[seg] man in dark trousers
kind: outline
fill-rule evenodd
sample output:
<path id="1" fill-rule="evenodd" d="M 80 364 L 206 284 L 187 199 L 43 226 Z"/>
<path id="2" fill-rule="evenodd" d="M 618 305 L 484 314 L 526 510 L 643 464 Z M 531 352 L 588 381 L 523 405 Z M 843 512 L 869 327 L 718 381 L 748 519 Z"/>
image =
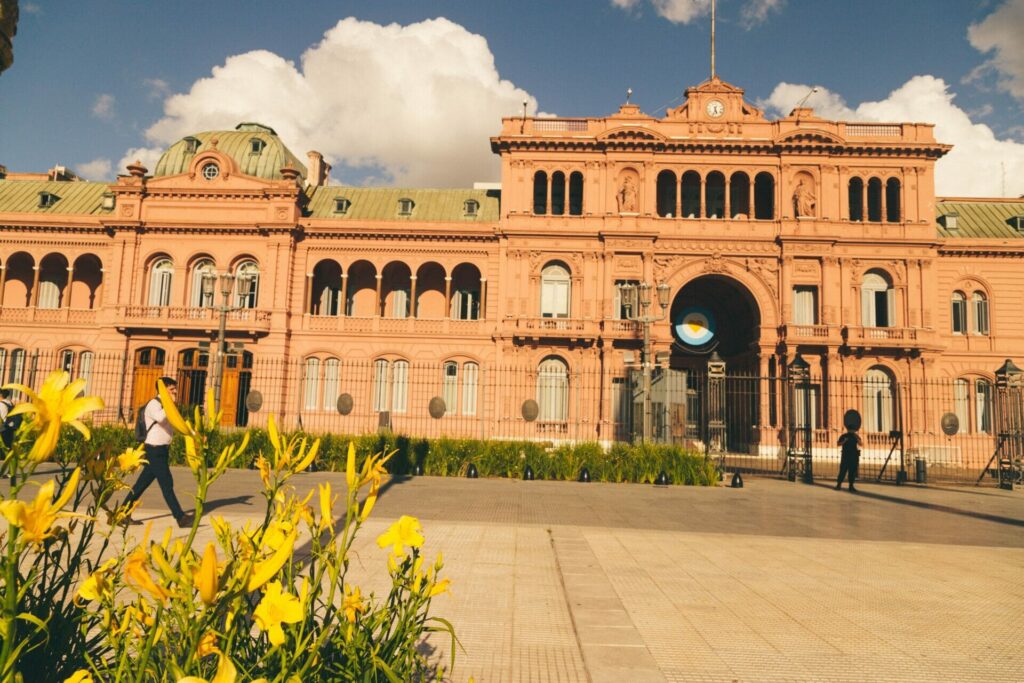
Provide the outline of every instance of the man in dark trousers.
<path id="1" fill-rule="evenodd" d="M 838 440 L 838 444 L 841 448 L 841 458 L 838 478 L 835 490 L 841 489 L 843 480 L 848 476 L 849 486 L 849 491 L 856 492 L 854 484 L 857 474 L 859 463 L 861 439 L 857 433 L 856 429 L 848 428 L 848 431 L 841 435 Z"/>
<path id="2" fill-rule="evenodd" d="M 138 500 L 155 478 L 159 485 L 167 506 L 181 528 L 191 528 L 195 516 L 183 511 L 174 492 L 172 475 L 169 466 L 169 447 L 174 433 L 158 395 L 142 407 L 145 431 L 144 448 L 146 463 L 132 489 L 122 505 L 129 505 Z M 163 376 L 159 381 L 163 382 L 173 400 L 177 396 L 176 380 Z M 133 520 L 133 524 L 141 523 Z"/>

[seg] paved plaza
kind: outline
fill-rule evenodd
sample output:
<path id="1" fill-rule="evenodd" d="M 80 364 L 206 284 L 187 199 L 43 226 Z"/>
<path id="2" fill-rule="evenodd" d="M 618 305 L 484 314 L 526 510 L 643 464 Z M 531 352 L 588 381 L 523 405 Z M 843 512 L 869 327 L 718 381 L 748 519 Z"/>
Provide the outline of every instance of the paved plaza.
<path id="1" fill-rule="evenodd" d="M 452 620 L 462 643 L 452 681 L 504 682 L 550 681 L 634 682 L 661 681 L 1024 681 L 1024 491 L 1001 491 L 993 487 L 927 488 L 863 483 L 859 494 L 833 491 L 826 481 L 813 485 L 750 477 L 743 489 L 423 478 L 391 479 L 356 546 L 353 570 L 360 585 L 380 591 L 386 587 L 385 552 L 375 547 L 374 538 L 401 513 L 419 517 L 425 530 L 427 558 L 442 550 L 454 591 L 434 601 L 434 614 Z M 239 521 L 264 512 L 257 473 L 232 470 L 210 490 L 212 512 Z M 138 518 L 170 523 L 155 485 L 145 494 Z M 313 473 L 292 480 L 303 493 L 325 479 L 342 488 L 344 475 Z M 189 473 L 178 468 L 175 479 L 183 502 L 187 500 Z M 444 657 L 448 644 L 439 638 L 427 644 Z M 212 535 L 208 524 L 203 523 L 201 541 Z"/>

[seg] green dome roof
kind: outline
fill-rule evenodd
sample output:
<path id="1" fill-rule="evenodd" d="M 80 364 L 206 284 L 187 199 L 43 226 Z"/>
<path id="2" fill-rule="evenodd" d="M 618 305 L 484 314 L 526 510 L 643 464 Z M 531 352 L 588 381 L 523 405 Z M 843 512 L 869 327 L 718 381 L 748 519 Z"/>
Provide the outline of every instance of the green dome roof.
<path id="1" fill-rule="evenodd" d="M 230 156 L 237 162 L 242 173 L 261 178 L 279 180 L 283 178 L 279 170 L 290 163 L 305 179 L 307 172 L 305 165 L 285 146 L 272 128 L 256 123 L 240 123 L 233 131 L 210 131 L 190 135 L 172 144 L 161 156 L 152 176 L 166 176 L 186 173 L 195 154 L 212 148 L 211 141 L 217 139 L 216 149 Z M 253 140 L 261 140 L 264 144 L 259 152 L 253 152 Z"/>

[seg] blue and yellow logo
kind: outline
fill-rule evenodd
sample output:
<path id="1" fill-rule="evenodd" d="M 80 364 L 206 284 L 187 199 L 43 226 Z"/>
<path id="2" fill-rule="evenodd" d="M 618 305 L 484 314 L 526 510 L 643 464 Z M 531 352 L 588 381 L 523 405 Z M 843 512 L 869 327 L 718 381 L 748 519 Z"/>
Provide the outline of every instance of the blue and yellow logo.
<path id="1" fill-rule="evenodd" d="M 673 327 L 674 334 L 681 343 L 691 347 L 698 347 L 705 346 L 714 340 L 716 331 L 716 323 L 713 315 L 709 309 L 693 306 L 684 309 L 678 317 Z"/>

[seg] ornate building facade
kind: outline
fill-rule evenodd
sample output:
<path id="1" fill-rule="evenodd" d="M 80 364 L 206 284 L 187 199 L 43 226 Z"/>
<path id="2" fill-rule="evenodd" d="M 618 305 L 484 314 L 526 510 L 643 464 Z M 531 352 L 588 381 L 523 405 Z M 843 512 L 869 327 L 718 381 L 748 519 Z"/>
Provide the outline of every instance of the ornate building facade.
<path id="1" fill-rule="evenodd" d="M 233 419 L 244 422 L 246 394 L 259 384 L 266 410 L 286 414 L 329 413 L 341 421 L 324 426 L 347 430 L 346 415 L 378 416 L 427 415 L 430 398 L 443 397 L 450 431 L 493 436 L 512 434 L 612 441 L 629 435 L 634 369 L 645 347 L 630 285 L 668 288 L 664 320 L 649 327 L 658 431 L 665 439 L 701 439 L 692 429 L 708 400 L 694 395 L 712 352 L 724 361 L 727 375 L 748 382 L 727 450 L 754 454 L 777 450 L 794 412 L 780 387 L 797 352 L 810 365 L 816 388 L 802 416 L 829 440 L 849 407 L 861 409 L 870 432 L 938 433 L 937 416 L 951 411 L 961 419 L 961 434 L 989 434 L 993 370 L 1024 347 L 1024 200 L 935 198 L 934 165 L 949 150 L 925 123 L 860 123 L 825 121 L 804 107 L 774 122 L 745 100 L 742 90 L 715 78 L 687 90 L 685 103 L 659 119 L 628 103 L 606 118 L 506 118 L 490 146 L 501 159 L 501 189 L 440 190 L 343 187 L 326 183 L 329 167 L 315 151 L 303 165 L 270 128 L 257 124 L 189 136 L 169 147 L 153 170 L 134 165 L 113 184 L 80 182 L 58 169 L 45 176 L 9 173 L 0 182 L 0 350 L 5 380 L 21 377 L 33 352 L 48 350 L 82 374 L 82 360 L 117 355 L 125 364 L 107 402 L 130 409 L 148 394 L 152 376 L 185 371 L 201 392 L 212 366 L 208 346 L 217 333 L 221 293 L 211 274 L 231 273 L 252 286 L 231 290 L 225 336 L 235 350 L 224 362 L 224 403 Z M 951 394 L 930 407 L 921 400 L 894 414 L 897 385 L 922 393 L 931 380 L 949 382 Z M 535 399 L 537 419 L 527 431 L 520 408 Z M 841 382 L 858 383 L 846 396 L 829 389 Z"/>

